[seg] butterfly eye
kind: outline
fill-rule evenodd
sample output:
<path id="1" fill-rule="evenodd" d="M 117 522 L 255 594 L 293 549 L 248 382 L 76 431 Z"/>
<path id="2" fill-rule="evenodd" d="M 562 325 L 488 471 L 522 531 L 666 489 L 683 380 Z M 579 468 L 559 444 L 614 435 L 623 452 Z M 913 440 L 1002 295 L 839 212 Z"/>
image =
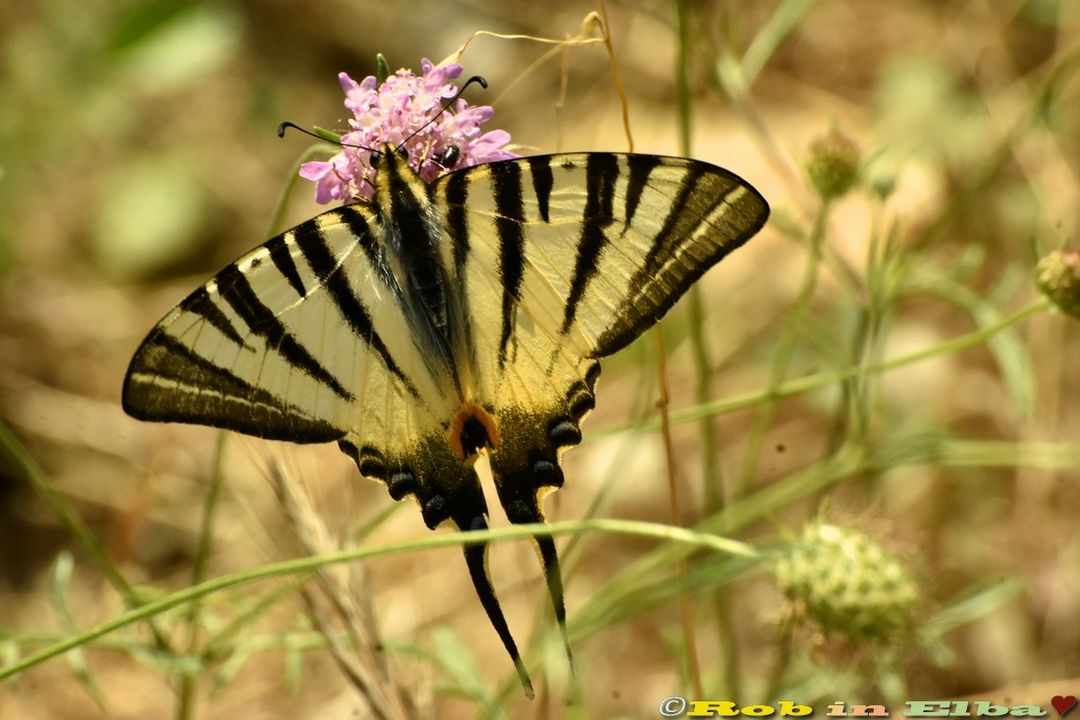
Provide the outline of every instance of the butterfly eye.
<path id="1" fill-rule="evenodd" d="M 455 145 L 450 145 L 435 155 L 434 160 L 446 169 L 452 169 L 457 163 L 460 158 L 460 149 Z"/>
<path id="2" fill-rule="evenodd" d="M 370 159 L 369 161 L 372 168 L 378 168 L 382 158 L 382 153 L 378 151 L 372 151 L 370 155 Z"/>
<path id="3" fill-rule="evenodd" d="M 399 158 L 403 160 L 408 161 L 409 157 L 409 153 L 406 147 L 402 146 L 397 147 L 395 151 Z"/>

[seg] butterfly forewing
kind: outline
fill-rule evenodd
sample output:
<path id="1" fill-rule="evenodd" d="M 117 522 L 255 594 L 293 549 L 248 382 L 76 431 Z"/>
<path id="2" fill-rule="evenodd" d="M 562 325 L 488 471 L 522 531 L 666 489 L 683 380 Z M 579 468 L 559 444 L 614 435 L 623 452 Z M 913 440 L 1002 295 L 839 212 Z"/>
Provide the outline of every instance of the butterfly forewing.
<path id="1" fill-rule="evenodd" d="M 403 428 L 435 427 L 445 411 L 443 394 L 423 367 L 422 356 L 410 334 L 368 223 L 375 218 L 361 207 L 352 206 L 327 212 L 267 242 L 229 266 L 187 298 L 152 330 L 133 358 L 124 385 L 124 410 L 141 419 L 192 422 L 228 428 L 260 437 L 305 442 L 327 442 L 371 426 L 374 433 L 404 441 Z"/>
<path id="2" fill-rule="evenodd" d="M 459 284 L 469 307 L 475 354 L 486 399 L 497 407 L 512 404 L 533 408 L 560 403 L 571 384 L 583 379 L 593 360 L 618 351 L 656 322 L 704 272 L 760 229 L 769 214 L 766 202 L 749 184 L 724 169 L 692 160 L 644 155 L 590 153 L 540 156 L 491 164 L 459 171 L 437 181 L 435 195 L 445 221 Z"/>

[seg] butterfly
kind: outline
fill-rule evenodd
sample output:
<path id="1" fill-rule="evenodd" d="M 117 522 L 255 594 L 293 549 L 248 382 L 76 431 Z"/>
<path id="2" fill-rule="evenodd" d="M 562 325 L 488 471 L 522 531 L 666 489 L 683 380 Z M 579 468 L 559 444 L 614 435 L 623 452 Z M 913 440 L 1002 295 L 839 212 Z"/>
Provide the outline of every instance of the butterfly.
<path id="1" fill-rule="evenodd" d="M 487 528 L 488 509 L 473 463 L 486 452 L 501 505 L 511 523 L 543 522 L 542 497 L 565 483 L 559 453 L 582 440 L 581 421 L 594 406 L 600 359 L 621 350 L 664 316 L 697 278 L 763 228 L 770 207 L 757 190 L 730 171 L 701 161 L 653 155 L 600 152 L 539 155 L 466 167 L 426 183 L 411 169 L 406 152 L 387 145 L 372 155 L 374 195 L 369 202 L 344 205 L 316 216 L 258 246 L 188 295 L 153 328 L 134 354 L 123 384 L 123 408 L 138 419 L 203 424 L 269 439 L 306 443 L 336 442 L 364 476 L 384 483 L 392 499 L 414 498 L 429 529 L 448 522 L 465 531 Z M 477 594 L 531 698 L 532 686 L 487 573 L 485 544 L 464 545 L 465 561 Z M 550 536 L 535 536 L 555 616 L 565 636 L 565 604 L 555 544 Z"/>

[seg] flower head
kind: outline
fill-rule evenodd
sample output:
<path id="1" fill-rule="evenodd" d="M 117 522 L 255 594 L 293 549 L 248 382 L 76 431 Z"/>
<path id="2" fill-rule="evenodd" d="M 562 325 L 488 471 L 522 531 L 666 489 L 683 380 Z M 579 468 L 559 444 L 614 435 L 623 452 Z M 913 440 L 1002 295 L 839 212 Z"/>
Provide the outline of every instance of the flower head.
<path id="1" fill-rule="evenodd" d="M 462 66 L 457 64 L 435 65 L 424 57 L 420 76 L 407 69 L 399 69 L 379 85 L 374 76 L 368 76 L 358 83 L 345 73 L 339 73 L 339 81 L 346 96 L 344 103 L 353 116 L 348 122 L 350 130 L 340 137 L 343 143 L 376 149 L 386 143 L 396 146 L 415 133 L 405 145 L 409 155 L 409 163 L 423 180 L 429 182 L 444 172 L 481 163 L 518 157 L 504 148 L 511 138 L 504 130 L 481 131 L 480 126 L 492 117 L 494 110 L 489 106 L 470 106 L 466 100 L 460 98 L 436 120 L 425 126 L 459 90 L 452 81 L 462 73 Z M 370 162 L 370 151 L 343 146 L 341 151 L 327 161 L 306 162 L 301 167 L 299 176 L 316 183 L 316 202 L 323 203 L 370 199 L 373 193 L 374 170 Z"/>
<path id="2" fill-rule="evenodd" d="M 901 561 L 864 534 L 854 530 L 816 521 L 807 526 L 802 535 L 778 556 L 773 569 L 780 588 L 804 609 L 807 616 L 825 628 L 853 638 L 888 638 L 910 627 L 919 598 L 918 587 Z"/>
<path id="3" fill-rule="evenodd" d="M 1036 282 L 1041 291 L 1061 310 L 1072 317 L 1080 318 L 1080 250 L 1055 250 L 1041 259 L 1036 267 Z"/>
<path id="4" fill-rule="evenodd" d="M 810 181 L 814 188 L 823 199 L 829 200 L 837 198 L 846 193 L 857 181 L 860 152 L 858 146 L 846 135 L 834 128 L 828 134 L 818 137 L 811 143 L 806 168 Z"/>

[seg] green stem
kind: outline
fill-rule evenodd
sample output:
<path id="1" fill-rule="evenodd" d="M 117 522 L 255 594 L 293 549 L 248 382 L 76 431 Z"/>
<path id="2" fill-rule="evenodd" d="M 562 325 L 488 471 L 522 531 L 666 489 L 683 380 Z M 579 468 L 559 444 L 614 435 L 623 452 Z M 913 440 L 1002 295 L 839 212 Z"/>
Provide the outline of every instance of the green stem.
<path id="1" fill-rule="evenodd" d="M 298 592 L 313 576 L 305 574 L 298 578 L 294 578 L 269 592 L 257 600 L 249 607 L 231 620 L 219 631 L 208 639 L 201 654 L 202 660 L 207 663 L 215 662 L 225 655 L 229 649 L 229 644 L 238 633 L 255 620 L 262 616 L 282 600 Z"/>
<path id="2" fill-rule="evenodd" d="M 337 152 L 338 147 L 324 143 L 315 143 L 308 147 L 294 163 L 288 177 L 277 198 L 271 216 L 267 233 L 267 238 L 275 235 L 282 222 L 289 197 L 299 178 L 299 171 L 302 164 L 321 155 L 331 156 Z"/>
<path id="3" fill-rule="evenodd" d="M 687 0 L 675 0 L 678 35 L 678 56 L 676 70 L 676 91 L 680 136 L 680 153 L 689 158 L 692 154 L 692 104 L 689 87 L 690 26 L 691 20 Z M 705 304 L 700 285 L 694 284 L 688 292 L 690 339 L 696 379 L 695 388 L 695 399 L 698 404 L 710 402 L 713 392 L 713 365 L 706 342 L 705 326 L 707 322 Z M 716 623 L 717 643 L 722 655 L 723 685 L 716 689 L 715 694 L 726 697 L 739 697 L 741 685 L 737 636 L 732 625 L 730 608 L 724 590 L 719 590 L 712 595 L 712 608 Z M 705 513 L 710 515 L 719 511 L 724 503 L 723 483 L 713 416 L 703 416 L 699 423 L 699 433 Z M 701 693 L 701 681 L 696 658 L 691 658 L 690 668 L 698 673 L 695 679 L 695 690 Z"/>
<path id="4" fill-rule="evenodd" d="M 0 670 L 0 680 L 4 680 L 51 659 L 115 631 L 223 590 L 265 579 L 309 572 L 327 566 L 372 558 L 453 546 L 531 538 L 536 535 L 555 536 L 587 532 L 602 532 L 690 544 L 696 547 L 722 553 L 753 558 L 758 556 L 758 551 L 751 545 L 715 535 L 657 523 L 608 519 L 596 519 L 591 521 L 526 524 L 503 528 L 439 534 L 405 542 L 362 548 L 272 563 L 242 572 L 217 577 L 183 589 L 130 610 L 111 620 L 100 624 L 78 635 L 57 643 Z"/>
<path id="5" fill-rule="evenodd" d="M 810 303 L 816 290 L 821 253 L 830 207 L 829 201 L 822 201 L 810 238 L 807 260 L 799 293 L 789 309 L 786 321 L 771 364 L 769 384 L 765 394 L 768 398 L 755 416 L 742 466 L 732 495 L 739 497 L 757 474 L 757 466 L 765 436 L 774 419 L 776 407 L 775 399 L 779 397 L 776 392 L 782 385 L 795 351 L 800 330 L 804 326 Z"/>
<path id="6" fill-rule="evenodd" d="M 768 703 L 773 702 L 770 698 L 777 698 L 779 693 L 783 688 L 783 681 L 792 656 L 793 624 L 789 619 L 785 619 L 779 628 L 775 652 L 772 663 L 767 675 L 768 679 L 765 694 L 761 702 Z"/>
<path id="7" fill-rule="evenodd" d="M 214 521 L 223 483 L 223 462 L 227 432 L 218 430 L 211 466 L 210 484 L 205 498 L 199 539 L 193 563 L 192 574 L 192 584 L 197 585 L 205 579 L 206 569 L 212 542 Z M 194 715 L 198 677 L 193 673 L 184 673 L 182 677 L 176 711 L 177 720 L 190 720 Z M 199 640 L 202 604 L 197 598 L 188 606 L 187 621 L 190 633 L 188 645 L 188 652 L 195 655 Z"/>
<path id="8" fill-rule="evenodd" d="M 758 75 L 786 38 L 797 28 L 817 0 L 785 0 L 776 10 L 758 32 L 742 57 L 741 66 L 743 87 L 748 90 L 755 82 Z"/>
<path id="9" fill-rule="evenodd" d="M 865 366 L 852 366 L 839 371 L 816 373 L 785 382 L 775 387 L 737 395 L 721 400 L 676 410 L 671 415 L 672 421 L 678 423 L 695 421 L 706 415 L 720 415 L 812 391 L 864 374 L 873 374 L 885 372 L 979 345 L 1001 331 L 1051 307 L 1050 300 L 1041 298 L 993 324 L 974 332 L 956 337 L 939 344 L 883 362 Z M 654 432 L 657 426 L 656 420 L 640 424 L 591 433 L 592 438 L 633 431 Z"/>

